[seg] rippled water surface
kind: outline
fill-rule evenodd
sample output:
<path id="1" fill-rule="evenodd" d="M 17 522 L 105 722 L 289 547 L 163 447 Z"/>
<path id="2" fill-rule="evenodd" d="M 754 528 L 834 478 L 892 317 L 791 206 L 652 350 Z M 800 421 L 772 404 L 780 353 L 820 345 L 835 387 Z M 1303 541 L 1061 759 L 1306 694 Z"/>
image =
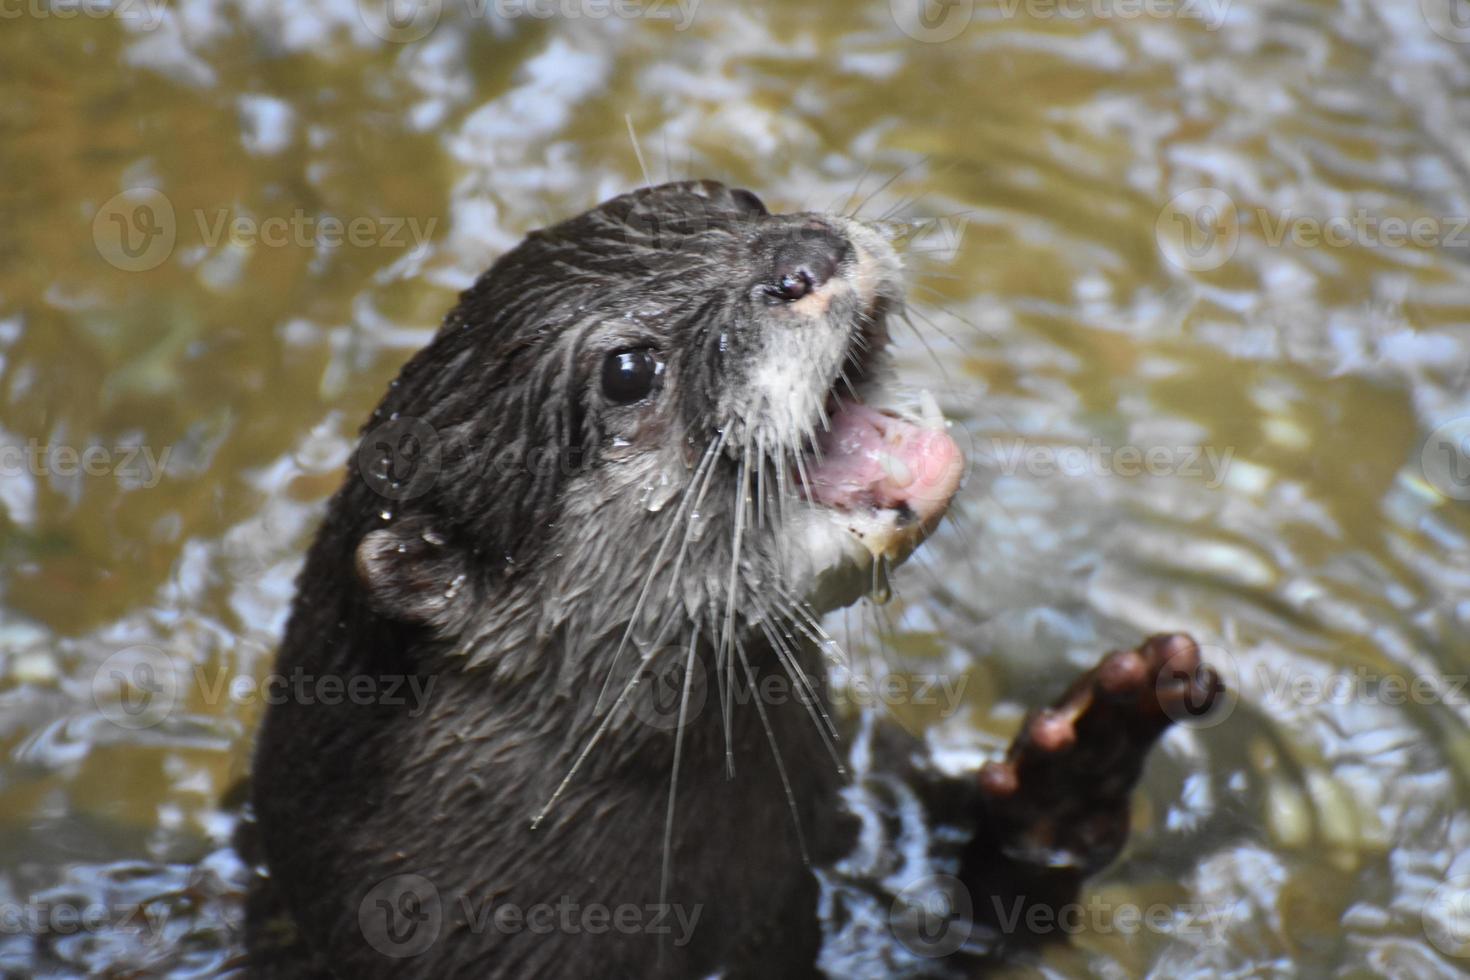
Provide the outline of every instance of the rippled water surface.
<path id="1" fill-rule="evenodd" d="M 338 481 L 359 423 L 462 286 L 526 231 L 644 181 L 630 127 L 652 177 L 711 176 L 750 187 L 780 208 L 856 206 L 888 221 L 907 252 L 920 333 L 900 332 L 901 363 L 953 418 L 974 463 L 957 517 L 902 575 L 892 602 L 836 616 L 860 664 L 964 680 L 958 701 L 895 709 L 961 762 L 1001 746 L 1021 715 L 1108 647 L 1163 629 L 1192 631 L 1239 695 L 1213 726 L 1172 732 L 1146 774 L 1129 852 L 1087 892 L 1101 908 L 1175 909 L 1162 928 L 1091 917 L 1034 966 L 1051 975 L 1453 976 L 1470 967 L 1470 279 L 1470 40 L 1450 0 L 1200 0 L 1191 4 L 960 2 L 916 21 L 904 3 L 666 4 L 631 18 L 507 16 L 521 7 L 445 0 L 438 20 L 393 28 L 349 2 L 203 1 L 169 5 L 6 7 L 0 52 L 0 741 L 0 973 L 215 973 L 237 952 L 225 792 L 243 773 L 260 703 L 230 678 L 264 678 L 313 524 Z M 166 652 L 180 698 L 161 723 L 139 727 L 111 678 L 135 669 L 151 648 Z M 76 928 L 51 912 L 96 907 L 113 928 Z"/>

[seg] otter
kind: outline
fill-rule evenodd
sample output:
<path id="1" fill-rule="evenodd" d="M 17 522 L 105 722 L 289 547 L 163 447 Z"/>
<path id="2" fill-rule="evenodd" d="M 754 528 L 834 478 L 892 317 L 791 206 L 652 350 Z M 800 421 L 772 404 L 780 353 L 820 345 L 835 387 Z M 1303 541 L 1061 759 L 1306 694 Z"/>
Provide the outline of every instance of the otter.
<path id="1" fill-rule="evenodd" d="M 642 188 L 528 236 L 466 290 L 431 342 L 407 363 L 364 428 L 361 445 L 309 551 L 276 665 L 279 673 L 338 679 L 364 697 L 284 700 L 268 707 L 254 751 L 248 852 L 260 860 L 249 909 L 250 971 L 257 976 L 586 977 L 814 976 L 823 942 L 821 872 L 854 846 L 841 720 L 829 711 L 821 614 L 867 594 L 935 528 L 960 485 L 964 462 L 931 398 L 896 398 L 887 353 L 890 324 L 904 304 L 899 257 L 879 233 L 856 219 L 819 213 L 772 214 L 755 194 L 706 180 Z M 918 745 L 874 739 L 939 822 L 959 827 L 952 880 L 977 893 L 1057 899 L 1116 854 L 1127 831 L 1127 799 L 1149 745 L 1170 722 L 1170 700 L 1199 699 L 1198 648 L 1176 635 L 1113 654 L 1025 725 L 1009 757 L 964 780 L 944 779 L 923 765 Z M 944 959 L 995 952 L 976 940 Z M 387 696 L 394 686 L 424 692 L 422 700 Z"/>

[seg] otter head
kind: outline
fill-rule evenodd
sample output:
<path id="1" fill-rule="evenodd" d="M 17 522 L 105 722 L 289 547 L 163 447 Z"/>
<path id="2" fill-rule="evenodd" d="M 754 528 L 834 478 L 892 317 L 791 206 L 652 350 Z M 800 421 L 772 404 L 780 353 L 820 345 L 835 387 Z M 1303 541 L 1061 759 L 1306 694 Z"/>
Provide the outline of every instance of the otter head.
<path id="1" fill-rule="evenodd" d="M 617 197 L 580 216 L 530 235 L 467 290 L 433 342 L 407 366 L 367 429 L 355 492 L 375 495 L 356 550 L 356 571 L 373 607 L 389 617 L 427 626 L 442 639 L 444 655 L 516 679 L 545 668 L 544 656 L 554 648 L 569 679 L 588 675 L 567 666 L 615 647 L 650 651 L 686 643 L 694 633 L 727 645 L 781 623 L 850 602 L 870 588 L 885 565 L 902 559 L 940 518 L 961 477 L 962 459 L 930 399 L 907 415 L 891 408 L 885 381 L 889 318 L 902 307 L 899 259 L 877 232 L 855 220 L 816 213 L 770 214 L 755 195 L 707 181 L 668 184 Z"/>

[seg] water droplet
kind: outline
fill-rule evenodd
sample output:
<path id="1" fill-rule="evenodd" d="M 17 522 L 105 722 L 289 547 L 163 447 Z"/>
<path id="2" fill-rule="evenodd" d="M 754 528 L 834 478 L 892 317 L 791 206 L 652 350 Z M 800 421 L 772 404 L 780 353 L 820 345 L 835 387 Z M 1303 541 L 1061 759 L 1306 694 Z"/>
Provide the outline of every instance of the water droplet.
<path id="1" fill-rule="evenodd" d="M 660 473 L 657 483 L 645 485 L 642 489 L 640 503 L 650 512 L 658 513 L 677 495 L 677 489 L 666 473 Z"/>

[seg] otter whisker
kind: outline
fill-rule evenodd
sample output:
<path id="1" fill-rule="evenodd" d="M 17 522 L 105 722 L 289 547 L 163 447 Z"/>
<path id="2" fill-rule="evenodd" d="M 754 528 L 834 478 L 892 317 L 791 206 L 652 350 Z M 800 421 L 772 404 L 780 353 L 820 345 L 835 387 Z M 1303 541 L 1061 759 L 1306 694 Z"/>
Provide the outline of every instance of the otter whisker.
<path id="1" fill-rule="evenodd" d="M 730 702 L 733 692 L 734 667 L 729 652 L 736 639 L 734 632 L 735 606 L 746 511 L 746 499 L 749 494 L 750 443 L 748 435 L 742 449 L 742 456 L 736 491 L 735 516 L 732 544 L 732 552 L 724 624 L 721 639 L 721 648 L 726 650 L 726 667 L 730 682 L 725 689 L 725 709 L 723 722 L 725 731 L 727 774 L 733 779 L 734 773 L 734 761 L 732 735 L 732 720 L 733 706 Z"/>
<path id="2" fill-rule="evenodd" d="M 870 193 L 849 213 L 844 216 L 854 219 L 857 218 L 862 210 L 871 200 L 897 180 L 919 165 L 927 163 L 932 157 L 927 154 L 919 160 L 913 162 L 892 174 Z"/>
<path id="3" fill-rule="evenodd" d="M 894 214 L 910 207 L 925 197 L 930 192 L 923 189 L 902 198 L 884 212 L 880 217 L 873 219 L 872 223 L 879 224 L 887 220 Z M 930 176 L 928 182 L 933 187 L 939 178 L 953 170 L 958 161 L 952 160 Z M 925 156 L 924 161 L 930 160 L 933 156 Z"/>
<path id="4" fill-rule="evenodd" d="M 998 345 L 1002 343 L 1001 339 L 990 329 L 958 313 L 943 303 L 931 298 L 924 300 L 925 304 L 965 325 Z M 925 323 L 954 344 L 954 338 L 945 331 L 930 317 L 924 317 Z M 944 297 L 938 290 L 920 283 L 913 287 L 915 291 L 921 290 L 935 297 Z M 917 308 L 905 305 L 905 313 L 921 314 Z"/>
<path id="5" fill-rule="evenodd" d="M 745 654 L 744 645 L 737 640 L 735 644 L 735 651 L 746 673 L 753 701 L 773 754 L 776 768 L 791 813 L 799 851 L 804 865 L 810 866 L 811 862 L 801 825 L 800 813 L 785 765 L 764 705 L 759 695 L 753 670 Z"/>
<path id="6" fill-rule="evenodd" d="M 863 169 L 843 203 L 841 208 L 829 207 L 828 211 L 832 213 L 847 214 L 854 200 L 860 191 L 863 183 L 872 170 L 875 160 L 871 157 L 865 164 Z M 833 204 L 837 204 L 834 199 Z"/>
<path id="7" fill-rule="evenodd" d="M 641 671 L 634 669 L 628 682 L 622 689 L 618 697 L 603 717 L 593 734 L 574 760 L 571 766 L 550 797 L 532 819 L 530 828 L 536 831 L 554 805 L 561 797 L 576 774 L 610 727 L 621 706 L 626 703 L 629 695 L 641 678 Z"/>
<path id="8" fill-rule="evenodd" d="M 831 430 L 831 421 L 826 410 L 825 405 L 819 403 L 817 407 L 817 412 L 821 422 L 823 432 Z"/>
<path id="9" fill-rule="evenodd" d="M 646 163 L 635 131 L 630 113 L 625 113 L 625 122 L 633 149 L 643 177 L 645 187 L 651 187 L 654 183 Z"/>
<path id="10" fill-rule="evenodd" d="M 790 610 L 781 608 L 772 603 L 756 603 L 756 609 L 760 616 L 759 624 L 779 654 L 784 654 L 794 670 L 801 685 L 812 698 L 828 732 L 834 737 L 839 737 L 838 729 L 826 712 L 824 704 L 809 676 L 801 666 L 797 656 L 797 638 L 786 629 L 782 628 L 782 624 L 795 625 Z"/>
<path id="11" fill-rule="evenodd" d="M 659 902 L 661 908 L 666 908 L 672 869 L 672 841 L 679 770 L 681 761 L 694 663 L 700 634 L 700 624 L 697 619 L 694 623 L 684 667 L 684 673 L 676 731 L 662 848 L 662 865 L 660 881 Z"/>
<path id="12" fill-rule="evenodd" d="M 932 589 L 937 591 L 943 587 L 943 583 L 938 574 L 932 566 L 932 560 L 925 554 L 916 553 L 912 559 L 916 568 L 920 570 L 930 583 Z"/>
<path id="13" fill-rule="evenodd" d="M 764 526 L 765 472 L 764 430 L 758 430 L 756 436 L 756 502 L 756 528 Z"/>
<path id="14" fill-rule="evenodd" d="M 921 336 L 923 332 L 914 325 L 911 318 L 916 317 L 924 321 L 927 326 L 949 343 L 957 347 L 963 347 L 956 337 L 939 325 L 935 318 L 926 314 L 921 308 L 914 306 L 906 306 L 900 318 L 907 326 Z M 974 329 L 983 331 L 984 329 L 975 324 Z M 998 338 L 991 337 L 998 343 Z"/>
<path id="15" fill-rule="evenodd" d="M 922 331 L 917 328 L 908 317 L 912 315 L 923 315 L 906 308 L 899 318 L 914 334 L 924 348 L 930 358 L 934 363 L 946 385 L 953 387 L 954 382 L 947 368 Z"/>
<path id="16" fill-rule="evenodd" d="M 777 635 L 777 631 L 769 624 L 763 621 L 760 625 L 788 676 L 801 689 L 807 712 L 832 759 L 838 775 L 846 774 L 846 767 L 835 740 L 841 737 L 835 724 L 822 706 L 822 699 L 808 676 L 801 668 L 790 646 Z"/>
<path id="17" fill-rule="evenodd" d="M 792 596 L 784 587 L 777 586 L 779 592 L 788 602 L 788 620 L 809 638 L 820 647 L 833 647 L 843 661 L 850 664 L 852 659 L 846 648 L 827 632 L 818 619 L 813 615 L 805 602 Z M 798 612 L 805 622 L 797 618 Z"/>
<path id="18" fill-rule="evenodd" d="M 693 536 L 695 527 L 693 518 L 697 513 L 709 488 L 716 467 L 712 464 L 704 474 L 697 495 L 694 499 L 690 516 L 686 523 L 685 533 L 670 577 L 671 587 L 670 595 L 679 578 L 679 574 Z M 727 437 L 726 431 L 721 429 L 717 439 L 711 447 L 712 459 L 716 459 L 723 450 Z"/>
<path id="19" fill-rule="evenodd" d="M 712 439 L 681 495 L 680 505 L 655 555 L 631 616 L 609 665 L 608 672 L 594 706 L 594 713 L 599 709 L 613 678 L 623 650 L 640 620 L 659 567 L 677 528 L 687 512 L 692 512 L 689 501 L 693 500 L 693 508 L 698 508 L 698 499 L 691 498 L 689 491 L 703 478 L 707 487 L 708 474 L 714 471 L 713 463 L 724 443 L 724 435 L 722 431 L 717 439 Z M 676 562 L 673 578 L 677 580 L 679 566 Z M 701 488 L 699 499 L 704 495 Z M 686 529 L 685 546 L 688 540 Z"/>
<path id="20" fill-rule="evenodd" d="M 802 456 L 796 453 L 792 458 L 797 469 L 803 486 L 811 488 L 812 484 L 806 469 Z M 813 441 L 813 448 L 815 448 L 814 436 L 809 436 Z M 819 456 L 819 462 L 821 461 Z"/>
<path id="21" fill-rule="evenodd" d="M 777 497 L 778 519 L 783 527 L 787 526 L 787 516 L 786 512 L 787 500 L 794 496 L 789 486 L 787 453 L 794 461 L 800 454 L 781 446 L 778 453 L 773 459 L 777 484 Z"/>
<path id="22" fill-rule="evenodd" d="M 715 468 L 712 464 L 704 473 L 687 522 L 685 535 L 673 565 L 669 597 L 675 598 L 675 588 L 693 536 L 695 518 L 711 483 Z M 681 608 L 677 602 L 670 604 L 663 621 L 659 626 L 650 642 L 650 647 L 656 649 L 662 642 L 670 627 L 679 622 Z M 723 431 L 716 446 L 711 447 L 717 451 L 711 458 L 717 459 L 725 439 Z M 722 685 L 724 680 L 717 675 L 717 679 Z M 695 479 L 700 479 L 697 473 Z"/>

